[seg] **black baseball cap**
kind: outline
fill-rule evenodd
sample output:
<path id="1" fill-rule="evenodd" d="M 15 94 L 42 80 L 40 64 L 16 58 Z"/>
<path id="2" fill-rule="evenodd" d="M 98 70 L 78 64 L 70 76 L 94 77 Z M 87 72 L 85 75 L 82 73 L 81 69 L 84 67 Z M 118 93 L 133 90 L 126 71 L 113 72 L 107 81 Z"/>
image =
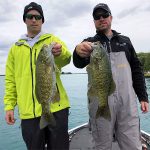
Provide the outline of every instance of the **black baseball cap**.
<path id="1" fill-rule="evenodd" d="M 93 10 L 93 16 L 94 14 L 96 11 L 96 10 L 101 9 L 105 10 L 106 11 L 111 14 L 111 11 L 107 4 L 103 3 L 100 3 L 96 5 Z"/>
<path id="2" fill-rule="evenodd" d="M 38 4 L 34 2 L 29 3 L 31 4 L 26 5 L 24 9 L 23 20 L 25 23 L 25 18 L 27 13 L 31 10 L 37 10 L 40 14 L 42 17 L 42 21 L 44 24 L 44 16 L 43 11 L 41 5 Z"/>

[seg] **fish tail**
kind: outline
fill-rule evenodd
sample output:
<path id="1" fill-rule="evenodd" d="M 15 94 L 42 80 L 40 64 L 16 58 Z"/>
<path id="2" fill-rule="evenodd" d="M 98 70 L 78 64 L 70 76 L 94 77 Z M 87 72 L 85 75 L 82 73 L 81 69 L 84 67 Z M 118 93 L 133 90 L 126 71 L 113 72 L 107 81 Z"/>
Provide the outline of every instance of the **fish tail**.
<path id="1" fill-rule="evenodd" d="M 98 107 L 98 109 L 96 113 L 96 118 L 101 117 L 106 118 L 104 119 L 110 120 L 111 118 L 110 110 L 108 105 L 100 107 Z"/>
<path id="2" fill-rule="evenodd" d="M 115 91 L 116 87 L 116 85 L 113 79 L 112 80 L 110 85 L 110 89 L 109 94 L 110 95 Z"/>
<path id="3" fill-rule="evenodd" d="M 43 114 L 41 117 L 40 122 L 40 129 L 42 129 L 48 126 L 51 127 L 55 127 L 56 126 L 56 122 L 54 117 L 52 113 L 48 116 L 48 120 L 47 118 L 46 120 L 47 116 L 46 118 Z"/>

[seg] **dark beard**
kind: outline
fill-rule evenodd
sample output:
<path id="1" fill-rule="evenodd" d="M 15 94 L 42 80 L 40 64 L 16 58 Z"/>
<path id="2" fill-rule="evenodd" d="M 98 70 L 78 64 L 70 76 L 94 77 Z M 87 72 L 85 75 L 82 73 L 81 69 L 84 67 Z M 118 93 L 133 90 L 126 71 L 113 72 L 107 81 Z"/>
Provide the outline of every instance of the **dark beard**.
<path id="1" fill-rule="evenodd" d="M 110 30 L 111 28 L 111 24 L 108 28 L 100 29 L 101 28 L 96 28 L 96 32 L 98 33 L 98 32 L 106 35 Z"/>
<path id="2" fill-rule="evenodd" d="M 97 31 L 104 34 L 108 32 L 108 29 L 98 29 Z"/>

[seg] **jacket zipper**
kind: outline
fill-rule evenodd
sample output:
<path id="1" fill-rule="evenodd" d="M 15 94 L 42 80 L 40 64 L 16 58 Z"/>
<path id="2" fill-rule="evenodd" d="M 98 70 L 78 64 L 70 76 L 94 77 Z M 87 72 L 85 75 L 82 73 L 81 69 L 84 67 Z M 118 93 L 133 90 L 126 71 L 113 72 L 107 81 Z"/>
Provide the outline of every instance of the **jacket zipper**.
<path id="1" fill-rule="evenodd" d="M 35 49 L 34 58 L 34 63 L 36 66 L 36 50 L 38 49 Z"/>
<path id="2" fill-rule="evenodd" d="M 111 44 L 109 40 L 108 44 L 109 42 L 109 47 L 111 53 L 112 51 Z"/>
<path id="3" fill-rule="evenodd" d="M 33 78 L 33 74 L 32 61 L 32 49 L 30 47 L 30 66 L 31 70 L 32 82 L 32 93 L 33 107 L 33 111 L 34 117 L 36 117 L 35 112 L 35 102 L 34 93 L 34 89 Z"/>

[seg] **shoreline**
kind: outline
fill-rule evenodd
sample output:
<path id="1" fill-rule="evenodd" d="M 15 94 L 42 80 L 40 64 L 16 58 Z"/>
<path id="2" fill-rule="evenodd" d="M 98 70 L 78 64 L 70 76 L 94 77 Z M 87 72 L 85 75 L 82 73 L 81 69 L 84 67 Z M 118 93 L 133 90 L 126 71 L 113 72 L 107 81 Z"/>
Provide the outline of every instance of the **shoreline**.
<path id="1" fill-rule="evenodd" d="M 149 73 L 144 73 L 145 78 L 150 78 L 150 73 L 148 72 Z"/>

